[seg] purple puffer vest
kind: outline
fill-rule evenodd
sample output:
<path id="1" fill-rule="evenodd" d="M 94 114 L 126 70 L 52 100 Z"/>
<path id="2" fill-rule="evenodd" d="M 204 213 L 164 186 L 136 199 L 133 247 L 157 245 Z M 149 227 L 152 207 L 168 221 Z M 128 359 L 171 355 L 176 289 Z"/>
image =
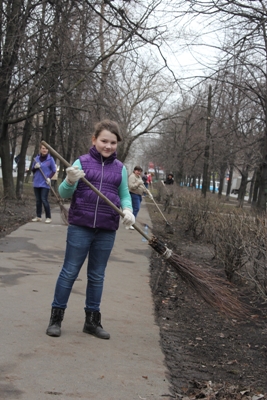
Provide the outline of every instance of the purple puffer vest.
<path id="1" fill-rule="evenodd" d="M 84 182 L 80 180 L 74 193 L 69 211 L 69 223 L 75 225 L 112 230 L 118 230 L 120 215 L 112 208 L 91 189 Z M 122 180 L 122 171 L 123 165 L 120 161 L 116 159 L 116 152 L 105 160 L 93 145 L 88 154 L 80 157 L 82 168 L 85 173 L 85 178 L 91 183 L 100 191 L 114 204 L 119 208 L 121 205 L 118 190 Z"/>

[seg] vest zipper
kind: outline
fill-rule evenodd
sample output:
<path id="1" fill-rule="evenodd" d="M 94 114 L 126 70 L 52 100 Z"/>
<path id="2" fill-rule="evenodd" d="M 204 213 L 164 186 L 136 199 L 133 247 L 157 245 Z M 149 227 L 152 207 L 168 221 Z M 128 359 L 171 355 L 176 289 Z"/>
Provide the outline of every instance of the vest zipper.
<path id="1" fill-rule="evenodd" d="M 102 169 L 101 178 L 99 190 L 100 192 L 102 188 L 103 174 L 104 166 L 104 162 L 101 154 L 101 159 Z M 98 196 L 96 204 L 95 214 L 94 223 L 94 228 L 95 228 L 97 213 L 98 206 L 100 198 L 98 197 L 100 196 Z"/>

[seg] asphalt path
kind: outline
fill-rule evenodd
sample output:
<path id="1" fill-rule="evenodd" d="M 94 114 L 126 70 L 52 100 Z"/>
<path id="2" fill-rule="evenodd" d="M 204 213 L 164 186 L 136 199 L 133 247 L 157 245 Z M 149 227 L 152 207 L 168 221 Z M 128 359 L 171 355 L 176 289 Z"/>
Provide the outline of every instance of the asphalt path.
<path id="1" fill-rule="evenodd" d="M 51 305 L 55 285 L 63 260 L 67 227 L 61 223 L 60 210 L 53 209 L 51 224 L 29 222 L 4 238 L 0 240 L 0 282 L 1 320 L 0 399 L 15 400 L 60 400 L 83 399 L 106 400 L 171 399 L 168 375 L 160 345 L 159 329 L 154 319 L 154 309 L 149 282 L 149 262 L 152 249 L 137 231 L 125 230 L 122 224 L 118 231 L 114 248 L 107 268 L 101 309 L 103 326 L 111 335 L 110 340 L 101 340 L 82 332 L 84 320 L 84 307 L 86 280 L 86 269 L 84 265 L 78 278 L 74 285 L 62 325 L 62 334 L 60 338 L 49 337 L 45 333 L 49 321 Z M 152 225 L 144 203 L 139 214 L 138 220 Z"/>

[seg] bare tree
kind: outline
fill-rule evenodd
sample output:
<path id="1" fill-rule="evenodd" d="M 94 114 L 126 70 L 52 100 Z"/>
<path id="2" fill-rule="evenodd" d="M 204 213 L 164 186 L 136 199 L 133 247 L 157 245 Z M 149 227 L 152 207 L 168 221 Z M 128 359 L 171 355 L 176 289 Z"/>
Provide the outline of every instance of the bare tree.
<path id="1" fill-rule="evenodd" d="M 261 149 L 261 161 L 259 166 L 260 176 L 260 180 L 258 201 L 257 205 L 259 210 L 266 211 L 267 189 L 267 90 L 267 76 L 266 72 L 267 54 L 266 15 L 267 11 L 265 2 L 261 0 L 256 0 L 252 2 L 242 2 L 238 0 L 210 0 L 206 1 L 202 0 L 195 0 L 194 2 L 176 1 L 174 7 L 176 7 L 177 14 L 181 15 L 189 15 L 193 18 L 201 17 L 203 23 L 215 29 L 223 31 L 226 38 L 225 45 L 222 41 L 211 45 L 218 47 L 224 54 L 224 64 L 221 68 L 225 69 L 237 64 L 242 66 L 247 72 L 244 80 L 238 83 L 239 87 L 251 102 L 256 104 L 261 108 L 264 125 L 263 139 Z M 237 85 L 229 76 L 226 80 L 230 84 Z M 212 76 L 214 76 L 214 69 L 218 70 L 218 67 L 214 66 Z M 180 8 L 184 9 L 181 14 Z"/>
<path id="2" fill-rule="evenodd" d="M 185 181 L 186 176 L 192 177 L 193 181 L 200 175 L 202 175 L 203 169 L 204 140 L 205 136 L 205 110 L 202 106 L 202 102 L 203 95 L 198 90 L 194 97 L 184 96 L 180 103 L 177 99 L 175 104 L 169 107 L 170 118 L 163 122 L 161 126 L 161 130 L 164 134 L 147 148 L 146 154 L 148 159 L 153 156 L 157 163 L 163 166 L 166 171 L 173 172 L 177 183 L 181 183 Z"/>
<path id="3" fill-rule="evenodd" d="M 3 49 L 1 56 L 2 67 L 0 73 L 0 121 L 1 125 L 0 154 L 2 161 L 4 196 L 14 197 L 14 190 L 9 152 L 10 135 L 8 128 L 12 125 L 20 126 L 22 134 L 21 159 L 19 166 L 19 181 L 23 176 L 25 152 L 32 135 L 36 135 L 36 141 L 42 136 L 53 144 L 60 144 L 63 152 L 70 159 L 74 156 L 81 137 L 87 136 L 95 121 L 109 114 L 114 105 L 107 102 L 105 96 L 108 85 L 107 77 L 112 65 L 112 57 L 125 54 L 147 44 L 152 45 L 157 43 L 160 35 L 160 27 L 147 22 L 160 2 L 152 2 L 144 6 L 140 5 L 137 13 L 134 4 L 122 1 L 115 3 L 103 1 L 77 2 L 72 0 L 52 2 L 47 1 L 37 2 L 11 1 L 2 1 L 1 20 Z M 96 93 L 99 107 L 95 108 Z M 36 119 L 38 118 L 38 132 L 36 128 Z"/>

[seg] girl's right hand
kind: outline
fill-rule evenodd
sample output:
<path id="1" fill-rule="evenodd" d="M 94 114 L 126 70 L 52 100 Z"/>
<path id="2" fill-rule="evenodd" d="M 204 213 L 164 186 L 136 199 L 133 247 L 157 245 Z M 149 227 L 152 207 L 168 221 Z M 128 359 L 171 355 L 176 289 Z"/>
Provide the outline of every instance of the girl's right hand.
<path id="1" fill-rule="evenodd" d="M 80 170 L 78 166 L 73 166 L 75 167 L 69 167 L 66 169 L 66 173 L 67 175 L 66 180 L 68 184 L 73 185 L 81 178 L 85 176 L 85 174 L 83 170 Z"/>

